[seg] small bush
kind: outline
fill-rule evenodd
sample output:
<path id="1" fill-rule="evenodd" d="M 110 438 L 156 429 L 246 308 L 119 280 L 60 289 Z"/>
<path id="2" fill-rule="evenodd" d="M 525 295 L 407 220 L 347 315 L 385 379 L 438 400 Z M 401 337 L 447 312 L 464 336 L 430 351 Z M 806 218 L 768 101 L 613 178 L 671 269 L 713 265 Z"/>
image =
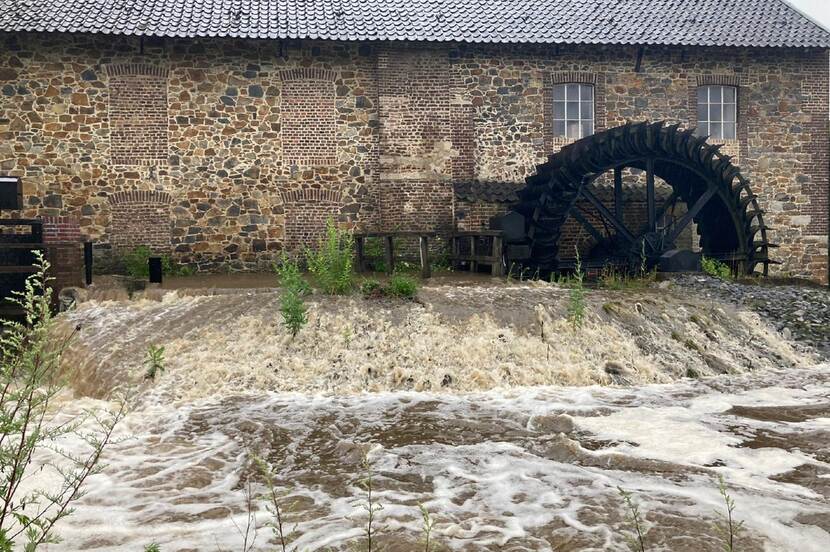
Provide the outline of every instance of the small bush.
<path id="1" fill-rule="evenodd" d="M 147 369 L 145 375 L 145 379 L 151 380 L 155 380 L 157 374 L 165 370 L 165 360 L 164 356 L 165 348 L 162 346 L 152 345 L 152 343 L 147 350 L 144 363 Z"/>
<path id="2" fill-rule="evenodd" d="M 307 308 L 301 296 L 297 290 L 289 288 L 285 290 L 281 298 L 280 309 L 283 319 L 283 324 L 290 332 L 294 338 L 300 330 L 307 322 Z"/>
<path id="3" fill-rule="evenodd" d="M 349 293 L 354 288 L 353 254 L 353 238 L 351 233 L 338 230 L 333 221 L 328 219 L 325 238 L 320 241 L 317 250 L 306 249 L 306 254 L 309 270 L 314 276 L 316 282 L 325 293 L 332 295 L 340 295 Z"/>
<path id="4" fill-rule="evenodd" d="M 378 280 L 372 279 L 368 279 L 361 282 L 360 289 L 361 293 L 365 296 L 374 296 L 383 294 L 383 289 L 381 284 Z"/>
<path id="5" fill-rule="evenodd" d="M 701 267 L 704 273 L 715 278 L 726 280 L 732 280 L 732 271 L 730 267 L 724 263 L 714 259 L 712 259 L 702 256 L 701 259 Z"/>
<path id="6" fill-rule="evenodd" d="M 388 289 L 390 295 L 401 298 L 412 299 L 417 293 L 417 283 L 410 277 L 403 274 L 396 274 L 390 279 Z"/>
<path id="7" fill-rule="evenodd" d="M 139 246 L 129 252 L 122 257 L 121 261 L 128 275 L 137 279 L 147 279 L 149 276 L 149 258 L 156 255 L 146 246 Z M 196 271 L 190 266 L 179 264 L 174 264 L 166 254 L 161 256 L 162 271 L 164 275 L 175 276 L 192 276 Z"/>
<path id="8" fill-rule="evenodd" d="M 273 265 L 278 277 L 279 285 L 286 289 L 292 289 L 296 291 L 301 295 L 308 295 L 311 291 L 311 287 L 303 278 L 298 264 L 287 257 L 283 256 L 279 265 Z"/>
<path id="9" fill-rule="evenodd" d="M 275 266 L 283 292 L 280 303 L 280 310 L 283 320 L 283 324 L 290 332 L 293 338 L 307 322 L 307 308 L 302 297 L 308 295 L 311 290 L 309 285 L 302 277 L 299 267 L 296 262 L 291 260 L 284 256 L 280 265 Z"/>

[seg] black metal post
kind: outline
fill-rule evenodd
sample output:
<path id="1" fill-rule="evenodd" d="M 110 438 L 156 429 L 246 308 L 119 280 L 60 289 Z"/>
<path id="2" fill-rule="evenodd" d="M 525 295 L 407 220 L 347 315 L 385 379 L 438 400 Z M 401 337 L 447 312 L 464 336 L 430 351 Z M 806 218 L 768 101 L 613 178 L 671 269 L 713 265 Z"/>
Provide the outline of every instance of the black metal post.
<path id="1" fill-rule="evenodd" d="M 83 243 L 84 251 L 84 259 L 85 277 L 85 281 L 86 285 L 91 285 L 93 281 L 93 246 L 92 242 L 88 241 Z"/>
<path id="2" fill-rule="evenodd" d="M 162 259 L 159 257 L 151 257 L 148 259 L 149 275 L 149 282 L 161 284 L 162 282 Z"/>

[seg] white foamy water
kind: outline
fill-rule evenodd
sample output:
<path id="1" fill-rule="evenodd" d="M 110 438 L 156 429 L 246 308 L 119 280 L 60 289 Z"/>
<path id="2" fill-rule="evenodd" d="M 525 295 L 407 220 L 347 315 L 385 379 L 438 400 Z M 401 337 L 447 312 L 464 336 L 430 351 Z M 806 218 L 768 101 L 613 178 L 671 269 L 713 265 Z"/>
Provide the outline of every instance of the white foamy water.
<path id="1" fill-rule="evenodd" d="M 64 416 L 98 405 L 116 388 L 138 389 L 137 405 L 116 431 L 121 440 L 106 450 L 107 469 L 92 478 L 76 513 L 57 527 L 64 541 L 48 550 L 139 550 L 156 541 L 163 551 L 241 550 L 244 530 L 253 514 L 256 538 L 251 550 L 276 550 L 260 494 L 264 489 L 251 461 L 254 451 L 272 464 L 288 526 L 295 526 L 297 550 L 346 550 L 360 540 L 366 517 L 361 460 L 366 452 L 373 464 L 376 497 L 384 508 L 377 514 L 377 539 L 389 552 L 418 550 L 421 521 L 418 504 L 426 506 L 436 521 L 434 539 L 449 550 L 574 551 L 624 550 L 625 512 L 617 487 L 633 492 L 645 517 L 648 549 L 697 552 L 721 550 L 712 526 L 723 507 L 716 476 L 724 476 L 747 528 L 738 550 L 825 552 L 830 541 L 830 365 L 808 368 L 813 357 L 792 347 L 754 315 L 663 291 L 589 293 L 586 326 L 576 331 L 563 319 L 568 291 L 545 285 L 487 287 L 439 286 L 422 289 L 419 303 L 311 297 L 309 325 L 292 341 L 279 323 L 278 294 L 271 290 L 203 295 L 180 292 L 134 301 L 89 301 L 62 318 L 65 329 L 81 324 L 80 336 L 64 358 L 77 396 L 65 404 Z M 144 354 L 149 344 L 165 346 L 167 367 L 155 383 L 142 382 Z M 251 509 L 245 504 L 248 489 L 256 496 Z M 721 377 L 680 379 L 687 375 Z"/>
<path id="2" fill-rule="evenodd" d="M 90 481 L 90 490 L 75 514 L 58 528 L 66 542 L 49 550 L 135 550 L 154 540 L 166 550 L 241 550 L 239 528 L 245 526 L 244 486 L 251 473 L 250 451 L 255 448 L 273 464 L 290 524 L 296 523 L 299 550 L 348 549 L 365 521 L 360 461 L 364 449 L 374 462 L 376 498 L 384 505 L 375 528 L 390 550 L 414 550 L 420 524 L 417 503 L 423 503 L 437 520 L 435 539 L 452 550 L 623 550 L 624 513 L 617 486 L 633 492 L 642 506 L 652 550 L 719 550 L 711 524 L 722 507 L 715 476 L 723 475 L 737 504 L 737 517 L 747 525 L 739 550 L 825 552 L 830 541 L 829 427 L 830 407 L 830 365 L 813 368 L 627 388 L 579 387 L 524 388 L 454 396 L 409 392 L 330 396 L 276 393 L 234 395 L 194 402 L 185 406 L 148 406 L 131 413 L 119 431 L 135 437 L 114 446 L 106 454 L 107 470 Z M 259 506 L 256 515 L 260 528 L 254 550 L 274 550 L 269 531 L 261 527 L 268 515 Z"/>

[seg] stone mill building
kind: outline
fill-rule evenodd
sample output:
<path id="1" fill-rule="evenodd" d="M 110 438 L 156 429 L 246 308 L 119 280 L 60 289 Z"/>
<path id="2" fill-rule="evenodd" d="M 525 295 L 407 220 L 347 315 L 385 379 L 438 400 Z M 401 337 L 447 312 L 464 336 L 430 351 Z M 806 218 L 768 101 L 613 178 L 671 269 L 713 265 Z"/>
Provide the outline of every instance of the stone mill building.
<path id="1" fill-rule="evenodd" d="M 3 217 L 42 218 L 46 230 L 63 238 L 92 241 L 101 259 L 143 245 L 201 270 L 263 268 L 283 253 L 314 243 L 329 217 L 344 227 L 368 231 L 404 229 L 444 232 L 485 227 L 490 217 L 505 210 L 516 190 L 548 156 L 574 140 L 631 121 L 670 121 L 711 137 L 751 181 L 769 229 L 779 272 L 826 281 L 828 268 L 829 33 L 782 0 L 291 0 L 13 1 L 0 3 L 0 177 L 16 177 L 22 185 L 23 210 L 2 212 Z"/>

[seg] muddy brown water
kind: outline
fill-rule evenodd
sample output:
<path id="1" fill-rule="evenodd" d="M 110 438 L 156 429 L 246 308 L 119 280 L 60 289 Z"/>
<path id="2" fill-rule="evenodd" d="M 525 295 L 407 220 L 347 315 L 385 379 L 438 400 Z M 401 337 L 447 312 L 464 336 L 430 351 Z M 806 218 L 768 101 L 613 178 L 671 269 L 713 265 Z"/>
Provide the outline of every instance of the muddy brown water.
<path id="1" fill-rule="evenodd" d="M 240 550 L 249 515 L 245 494 L 264 491 L 251 459 L 256 452 L 271 464 L 298 550 L 347 550 L 360 540 L 366 520 L 363 455 L 371 461 L 375 496 L 383 507 L 376 520 L 377 541 L 389 551 L 420 551 L 421 503 L 435 519 L 434 540 L 450 550 L 481 551 L 626 550 L 627 514 L 617 488 L 632 491 L 645 519 L 647 550 L 720 551 L 714 524 L 723 508 L 716 477 L 724 476 L 745 526 L 738 550 L 826 551 L 830 542 L 830 365 L 817 365 L 750 316 L 718 305 L 657 294 L 590 296 L 588 326 L 578 333 L 559 323 L 568 291 L 534 286 L 435 286 L 422 290 L 420 303 L 369 303 L 359 299 L 312 298 L 311 324 L 297 340 L 287 340 L 279 324 L 275 291 L 182 293 L 128 301 L 90 301 L 66 317 L 66 327 L 80 323 L 84 329 L 65 361 L 75 366 L 75 397 L 65 403 L 65 414 L 102 403 L 109 388 L 139 384 L 137 405 L 117 431 L 124 439 L 107 450 L 105 472 L 93 477 L 76 513 L 58 527 L 64 542 L 48 550 L 137 550 L 154 541 L 165 551 Z M 149 342 L 167 346 L 168 368 L 154 384 L 141 383 L 141 355 Z M 255 550 L 277 550 L 263 502 L 254 500 Z M 719 358 L 729 373 L 716 375 L 703 353 Z M 671 335 L 681 331 L 701 346 L 697 351 Z M 606 368 L 613 362 L 627 381 L 614 381 Z M 708 377 L 682 378 L 690 366 Z"/>

